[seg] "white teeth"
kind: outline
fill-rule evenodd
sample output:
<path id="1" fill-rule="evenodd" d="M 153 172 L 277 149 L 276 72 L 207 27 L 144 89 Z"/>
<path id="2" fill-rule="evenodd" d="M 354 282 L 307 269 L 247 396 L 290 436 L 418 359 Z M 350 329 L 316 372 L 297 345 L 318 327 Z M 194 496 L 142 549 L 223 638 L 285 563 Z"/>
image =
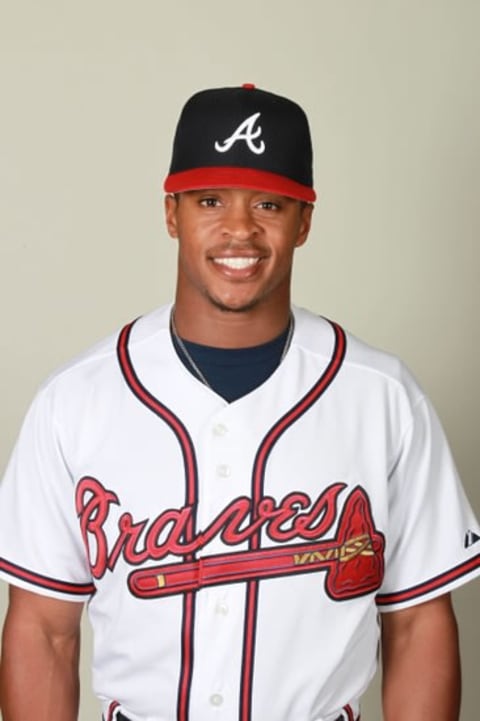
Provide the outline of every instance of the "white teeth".
<path id="1" fill-rule="evenodd" d="M 229 268 L 236 269 L 244 269 L 254 265 L 258 262 L 259 258 L 245 257 L 230 257 L 228 258 L 215 258 L 214 262 L 225 266 Z"/>

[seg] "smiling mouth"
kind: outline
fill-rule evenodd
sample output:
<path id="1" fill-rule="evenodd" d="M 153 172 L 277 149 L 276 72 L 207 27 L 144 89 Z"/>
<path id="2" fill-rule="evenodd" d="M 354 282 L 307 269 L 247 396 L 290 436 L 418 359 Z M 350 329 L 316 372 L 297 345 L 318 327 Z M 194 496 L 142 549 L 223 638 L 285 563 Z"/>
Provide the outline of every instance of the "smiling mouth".
<path id="1" fill-rule="evenodd" d="M 259 262 L 259 258 L 245 257 L 230 257 L 226 258 L 215 258 L 213 259 L 216 264 L 219 264 L 232 269 L 245 269 L 251 267 L 255 265 Z"/>

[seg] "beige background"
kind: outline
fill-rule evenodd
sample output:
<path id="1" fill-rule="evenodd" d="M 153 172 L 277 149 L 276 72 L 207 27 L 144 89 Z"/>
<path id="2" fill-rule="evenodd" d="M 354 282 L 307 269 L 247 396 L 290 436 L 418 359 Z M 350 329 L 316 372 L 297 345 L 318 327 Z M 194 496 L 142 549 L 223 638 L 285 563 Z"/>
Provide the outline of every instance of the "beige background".
<path id="1" fill-rule="evenodd" d="M 163 229 L 161 184 L 169 161 L 171 137 L 181 104 L 196 89 L 247 82 L 299 99 L 310 116 L 315 148 L 316 185 L 320 195 L 310 243 L 298 252 L 294 288 L 295 301 L 340 321 L 354 333 L 403 357 L 432 397 L 445 426 L 473 506 L 480 514 L 480 491 L 478 481 L 479 333 L 478 329 L 480 78 L 479 42 L 480 4 L 477 0 L 295 0 L 189 1 L 135 0 L 58 0 L 0 0 L 0 303 L 2 308 L 0 438 L 0 467 L 5 464 L 22 417 L 38 383 L 57 365 L 126 321 L 170 299 L 174 282 L 175 246 Z M 480 704 L 478 676 L 480 646 L 478 581 L 454 594 L 461 627 L 464 670 L 463 721 L 476 721 Z M 99 718 L 89 688 L 88 635 L 86 630 L 81 721 Z M 363 721 L 380 721 L 377 683 L 368 694 L 364 707 Z M 0 614 L 7 598 L 2 588 Z"/>

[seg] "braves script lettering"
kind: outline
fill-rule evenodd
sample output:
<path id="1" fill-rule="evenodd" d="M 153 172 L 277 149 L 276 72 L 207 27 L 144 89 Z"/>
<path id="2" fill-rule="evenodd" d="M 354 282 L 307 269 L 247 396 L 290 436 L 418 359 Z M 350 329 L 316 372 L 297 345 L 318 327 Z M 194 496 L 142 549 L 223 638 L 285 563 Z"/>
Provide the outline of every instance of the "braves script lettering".
<path id="1" fill-rule="evenodd" d="M 254 509 L 250 498 L 240 497 L 234 500 L 204 529 L 198 532 L 190 541 L 186 541 L 186 531 L 194 517 L 194 508 L 187 506 L 177 509 L 167 509 L 152 520 L 146 519 L 135 521 L 129 512 L 119 514 L 116 533 L 106 533 L 106 527 L 112 528 L 111 515 L 113 507 L 121 505 L 118 497 L 113 491 L 105 489 L 99 481 L 92 477 L 83 477 L 78 485 L 76 495 L 76 508 L 84 541 L 89 553 L 90 563 L 93 577 L 99 579 L 108 570 L 112 571 L 120 557 L 133 567 L 151 560 L 161 560 L 170 554 L 182 557 L 200 550 L 216 537 L 220 537 L 225 544 L 235 546 L 249 540 L 255 534 L 264 528 L 269 538 L 279 543 L 300 539 L 309 541 L 320 538 L 328 532 L 337 517 L 337 498 L 346 485 L 342 483 L 334 484 L 321 493 L 314 503 L 306 493 L 296 492 L 286 495 L 278 504 L 273 497 L 264 497 Z"/>

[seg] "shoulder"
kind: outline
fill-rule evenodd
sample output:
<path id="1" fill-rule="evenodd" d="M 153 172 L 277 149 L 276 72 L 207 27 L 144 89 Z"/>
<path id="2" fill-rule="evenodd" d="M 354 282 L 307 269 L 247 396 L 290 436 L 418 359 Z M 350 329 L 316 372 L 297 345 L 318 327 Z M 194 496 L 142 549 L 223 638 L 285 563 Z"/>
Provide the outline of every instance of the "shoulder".
<path id="1" fill-rule="evenodd" d="M 119 340 L 124 332 L 128 331 L 130 348 L 147 347 L 154 341 L 164 332 L 168 331 L 171 305 L 165 305 L 129 322 L 71 359 L 51 373 L 40 386 L 38 394 L 42 395 L 64 391 L 73 392 L 77 387 L 82 388 L 85 384 L 89 385 L 101 383 L 107 378 L 118 372 L 118 362 Z"/>
<path id="2" fill-rule="evenodd" d="M 342 377 L 356 387 L 373 388 L 383 388 L 384 392 L 403 395 L 409 405 L 414 405 L 426 396 L 410 370 L 400 358 L 386 351 L 370 345 L 343 328 L 333 321 L 317 315 L 306 309 L 295 307 L 294 314 L 296 325 L 295 343 L 306 353 L 317 355 L 324 358 L 332 355 L 336 343 L 344 342 L 344 353 L 342 359 Z"/>

